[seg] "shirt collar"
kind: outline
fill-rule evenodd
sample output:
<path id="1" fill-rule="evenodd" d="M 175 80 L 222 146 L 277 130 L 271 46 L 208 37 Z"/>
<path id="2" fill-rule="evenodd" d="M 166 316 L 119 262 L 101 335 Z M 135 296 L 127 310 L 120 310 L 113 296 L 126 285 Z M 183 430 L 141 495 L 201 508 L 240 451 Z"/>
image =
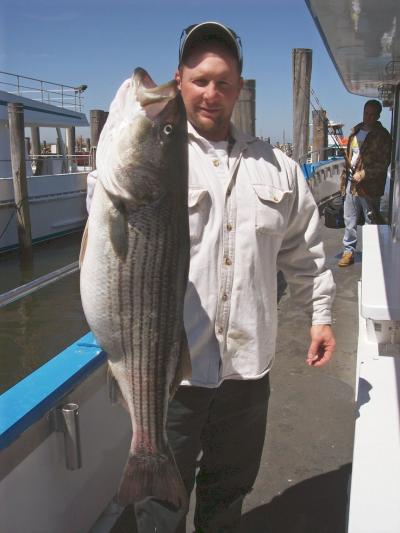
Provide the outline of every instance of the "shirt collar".
<path id="1" fill-rule="evenodd" d="M 256 138 L 237 129 L 231 121 L 230 126 L 230 130 L 229 135 L 234 139 L 234 145 L 238 144 L 240 151 L 244 150 L 248 145 L 256 140 Z M 190 122 L 188 121 L 188 136 L 204 146 L 206 146 L 209 144 L 207 140 L 199 134 Z"/>

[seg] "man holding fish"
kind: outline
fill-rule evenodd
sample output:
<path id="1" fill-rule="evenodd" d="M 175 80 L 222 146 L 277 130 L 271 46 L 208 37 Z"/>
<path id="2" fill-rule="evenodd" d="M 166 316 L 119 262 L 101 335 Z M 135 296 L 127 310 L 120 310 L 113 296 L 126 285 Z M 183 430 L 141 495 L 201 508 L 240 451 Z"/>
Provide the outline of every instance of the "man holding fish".
<path id="1" fill-rule="evenodd" d="M 311 316 L 311 340 L 306 359 L 308 365 L 318 367 L 328 363 L 336 346 L 331 327 L 331 307 L 335 289 L 331 272 L 325 268 L 324 249 L 318 233 L 319 213 L 299 166 L 280 151 L 255 138 L 240 132 L 229 122 L 242 86 L 242 45 L 236 32 L 217 22 L 205 22 L 185 28 L 181 37 L 176 85 L 187 115 L 187 136 L 183 137 L 181 122 L 172 118 L 181 108 L 172 106 L 171 86 L 154 87 L 141 69 L 117 93 L 99 143 L 97 171 L 89 175 L 89 203 L 97 180 L 89 218 L 87 251 L 83 261 L 82 298 L 88 321 L 97 339 L 108 353 L 110 365 L 132 417 L 133 443 L 119 493 L 123 504 L 134 504 L 138 532 L 184 533 L 188 501 L 196 480 L 195 529 L 199 532 L 239 532 L 243 499 L 255 483 L 265 438 L 269 390 L 269 373 L 274 359 L 277 324 L 277 271 L 281 270 L 290 286 L 292 298 Z M 188 201 L 190 250 L 179 243 L 187 241 L 181 199 L 173 200 L 167 217 L 153 230 L 145 229 L 175 194 L 159 176 L 174 176 L 174 187 L 186 192 L 184 178 L 183 151 L 175 149 L 184 137 L 188 152 Z M 89 287 L 97 273 L 85 265 L 87 253 L 92 253 L 93 263 L 107 262 L 108 249 L 114 258 L 104 273 L 104 280 L 117 278 L 113 291 L 121 293 L 111 311 L 106 309 L 107 298 L 96 300 L 99 286 Z M 141 109 L 126 131 L 135 137 L 135 150 L 124 141 L 112 146 L 120 134 L 124 99 L 133 86 Z M 145 152 L 144 130 L 148 136 L 159 130 L 146 157 L 152 159 L 145 173 L 143 162 L 135 166 L 126 151 Z M 167 171 L 165 148 L 169 142 L 177 165 L 175 175 L 173 165 Z M 102 242 L 90 235 L 107 220 L 110 224 Z M 177 228 L 174 234 L 159 245 L 159 234 L 166 225 Z M 133 263 L 141 275 L 129 274 L 125 285 L 123 272 Z M 113 167 L 113 153 L 123 145 L 125 150 Z M 154 203 L 153 215 L 136 217 L 144 205 L 147 214 Z M 125 182 L 129 173 L 138 174 L 138 167 L 143 177 Z M 150 260 L 160 247 L 163 251 L 155 265 Z M 154 284 L 168 269 L 169 275 L 164 284 Z M 95 215 L 109 201 L 109 206 L 97 220 Z M 166 417 L 150 411 L 155 403 Z M 187 345 L 190 353 L 191 373 L 186 363 Z M 162 393 L 152 393 L 153 388 L 162 384 Z M 180 475 L 175 475 L 171 449 Z M 153 126 L 140 127 L 145 117 Z M 187 283 L 183 302 L 181 284 Z M 163 326 L 163 320 L 171 320 L 171 327 Z M 175 262 L 167 255 L 172 248 Z M 163 316 L 156 315 L 164 305 Z M 163 344 L 162 354 L 155 347 Z M 121 364 L 132 359 L 138 363 Z"/>

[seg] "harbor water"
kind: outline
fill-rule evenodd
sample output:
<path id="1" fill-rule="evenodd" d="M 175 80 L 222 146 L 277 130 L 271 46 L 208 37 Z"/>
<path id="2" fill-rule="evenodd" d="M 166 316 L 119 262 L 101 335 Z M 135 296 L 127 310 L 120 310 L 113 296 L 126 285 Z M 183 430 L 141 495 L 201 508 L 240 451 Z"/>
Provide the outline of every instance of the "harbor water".
<path id="1" fill-rule="evenodd" d="M 23 298 L 0 309 L 0 394 L 9 388 L 63 350 L 78 338 L 86 333 L 89 329 L 82 310 L 79 288 L 79 272 L 77 271 L 28 295 Z M 78 260 L 82 232 L 77 232 L 50 241 L 37 244 L 33 247 L 33 257 L 31 262 L 22 264 L 17 251 L 0 254 L 0 294 L 20 286 Z"/>

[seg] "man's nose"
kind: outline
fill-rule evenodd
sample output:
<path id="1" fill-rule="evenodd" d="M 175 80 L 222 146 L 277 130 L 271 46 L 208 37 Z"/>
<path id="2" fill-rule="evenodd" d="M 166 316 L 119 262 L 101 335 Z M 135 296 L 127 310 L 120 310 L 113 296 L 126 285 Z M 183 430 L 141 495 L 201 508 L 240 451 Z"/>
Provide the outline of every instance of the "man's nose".
<path id="1" fill-rule="evenodd" d="M 211 100 L 215 99 L 218 95 L 216 84 L 211 82 L 207 86 L 204 95 L 206 99 Z"/>

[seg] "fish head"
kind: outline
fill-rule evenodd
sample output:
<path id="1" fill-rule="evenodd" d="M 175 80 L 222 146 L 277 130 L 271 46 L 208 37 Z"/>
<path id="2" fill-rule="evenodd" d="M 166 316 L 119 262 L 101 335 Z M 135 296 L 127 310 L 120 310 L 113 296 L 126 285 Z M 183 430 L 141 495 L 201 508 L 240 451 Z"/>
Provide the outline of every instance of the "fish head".
<path id="1" fill-rule="evenodd" d="M 98 175 L 107 191 L 112 195 L 135 207 L 157 201 L 179 188 L 180 181 L 187 180 L 187 126 L 185 109 L 175 79 L 158 87 L 143 68 L 136 68 L 132 77 L 121 89 L 123 93 L 120 98 L 119 107 L 111 105 L 108 119 L 100 138 L 97 156 Z"/>

